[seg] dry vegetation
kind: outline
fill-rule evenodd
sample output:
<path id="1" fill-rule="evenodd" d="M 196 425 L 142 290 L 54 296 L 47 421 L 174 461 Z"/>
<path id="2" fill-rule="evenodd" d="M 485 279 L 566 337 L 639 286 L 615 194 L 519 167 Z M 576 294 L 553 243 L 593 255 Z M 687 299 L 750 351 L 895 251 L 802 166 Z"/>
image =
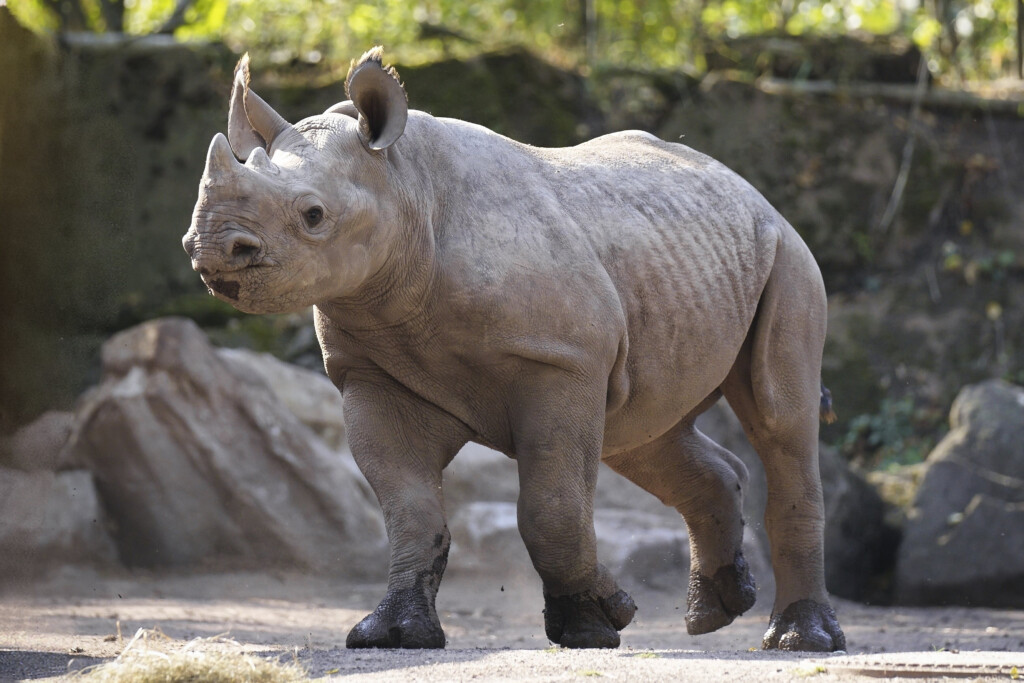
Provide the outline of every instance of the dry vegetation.
<path id="1" fill-rule="evenodd" d="M 193 639 L 183 644 L 165 635 L 159 630 L 139 629 L 118 657 L 113 661 L 84 670 L 75 675 L 74 679 L 89 683 L 164 683 L 171 682 L 236 683 L 289 683 L 308 680 L 305 669 L 297 663 L 285 663 L 241 652 L 241 644 L 223 637 Z"/>

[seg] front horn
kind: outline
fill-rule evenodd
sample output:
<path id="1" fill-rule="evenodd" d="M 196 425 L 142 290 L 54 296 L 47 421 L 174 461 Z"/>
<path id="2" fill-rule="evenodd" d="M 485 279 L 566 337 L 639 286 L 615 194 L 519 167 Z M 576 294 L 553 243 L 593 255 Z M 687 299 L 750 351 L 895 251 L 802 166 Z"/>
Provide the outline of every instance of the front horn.
<path id="1" fill-rule="evenodd" d="M 235 157 L 227 139 L 222 133 L 216 133 L 210 145 L 207 156 L 204 178 L 212 179 L 230 174 L 242 166 Z"/>

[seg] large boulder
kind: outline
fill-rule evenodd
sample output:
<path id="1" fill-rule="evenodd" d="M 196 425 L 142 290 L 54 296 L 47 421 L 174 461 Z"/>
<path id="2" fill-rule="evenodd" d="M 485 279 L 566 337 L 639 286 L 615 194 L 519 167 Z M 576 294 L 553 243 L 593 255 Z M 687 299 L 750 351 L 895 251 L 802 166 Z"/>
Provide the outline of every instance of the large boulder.
<path id="1" fill-rule="evenodd" d="M 269 353 L 261 353 L 242 348 L 218 348 L 217 354 L 239 381 L 245 382 L 273 392 L 282 403 L 304 424 L 312 429 L 334 448 L 341 448 L 345 442 L 345 429 L 343 418 L 341 394 L 321 369 L 317 372 L 280 360 Z"/>
<path id="2" fill-rule="evenodd" d="M 55 411 L 48 411 L 10 436 L 0 438 L 0 466 L 26 471 L 53 471 L 61 469 L 69 469 L 69 463 L 60 462 L 58 457 L 71 432 L 75 416 L 71 412 Z"/>
<path id="3" fill-rule="evenodd" d="M 309 429 L 264 385 L 238 379 L 237 373 L 218 355 L 199 328 L 188 319 L 166 318 L 139 325 L 112 337 L 102 348 L 103 378 L 101 384 L 82 399 L 65 457 L 86 464 L 93 473 L 104 508 L 115 524 L 115 539 L 121 559 L 131 566 L 264 568 L 275 565 L 338 573 L 380 572 L 386 560 L 383 524 L 373 493 L 344 460 Z"/>
<path id="4" fill-rule="evenodd" d="M 496 451 L 476 443 L 467 443 L 443 471 L 443 488 L 446 507 L 451 511 L 474 502 L 482 501 L 495 502 L 515 502 L 518 497 L 519 487 L 518 470 L 516 461 Z"/>
<path id="5" fill-rule="evenodd" d="M 851 467 L 834 448 L 821 444 L 819 448 L 819 463 L 825 508 L 825 564 L 826 586 L 829 592 L 848 599 L 871 603 L 886 602 L 889 598 L 887 587 L 900 537 L 899 529 L 889 523 L 886 504 L 872 484 Z"/>
<path id="6" fill-rule="evenodd" d="M 44 570 L 66 565 L 114 566 L 117 561 L 117 553 L 107 527 L 106 519 L 98 498 L 92 477 L 89 472 L 81 470 L 58 472 L 37 470 L 29 472 L 0 468 L 0 580 L 31 577 Z"/>
<path id="7" fill-rule="evenodd" d="M 909 604 L 955 604 L 1024 608 L 1024 444 L 1024 390 L 997 379 L 964 388 L 953 403 L 950 415 L 950 431 L 927 458 L 927 468 L 906 523 L 897 563 L 897 602 Z"/>

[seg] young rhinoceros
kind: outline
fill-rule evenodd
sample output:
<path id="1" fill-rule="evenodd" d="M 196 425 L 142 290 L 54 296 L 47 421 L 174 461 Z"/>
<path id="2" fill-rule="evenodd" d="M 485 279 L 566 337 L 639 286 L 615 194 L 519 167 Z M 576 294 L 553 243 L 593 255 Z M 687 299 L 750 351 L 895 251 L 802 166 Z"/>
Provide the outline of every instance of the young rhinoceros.
<path id="1" fill-rule="evenodd" d="M 799 235 L 754 188 L 721 164 L 686 147 L 638 131 L 611 134 L 565 150 L 525 146 L 479 126 L 408 110 L 405 90 L 376 47 L 354 64 L 345 83 L 349 100 L 291 126 L 249 88 L 248 59 L 239 62 L 231 96 L 228 135 L 214 136 L 185 248 L 211 292 L 246 313 L 285 312 L 313 305 L 327 373 L 342 393 L 351 451 L 382 505 L 391 549 L 388 590 L 378 607 L 349 633 L 348 647 L 444 647 L 445 639 L 434 605 L 450 545 L 441 489 L 442 470 L 468 440 L 485 444 L 518 461 L 518 526 L 543 585 L 546 636 L 564 647 L 615 647 L 637 608 L 596 557 L 592 501 L 600 461 L 680 511 L 691 533 L 691 567 L 686 624 L 692 635 L 717 630 L 753 606 L 756 591 L 741 550 L 744 464 L 695 428 L 694 419 L 724 394 L 764 463 L 768 489 L 766 521 L 778 589 L 764 648 L 831 651 L 845 646 L 823 579 L 823 505 L 817 458 L 820 365 L 826 324 L 826 301 L 820 271 Z"/>

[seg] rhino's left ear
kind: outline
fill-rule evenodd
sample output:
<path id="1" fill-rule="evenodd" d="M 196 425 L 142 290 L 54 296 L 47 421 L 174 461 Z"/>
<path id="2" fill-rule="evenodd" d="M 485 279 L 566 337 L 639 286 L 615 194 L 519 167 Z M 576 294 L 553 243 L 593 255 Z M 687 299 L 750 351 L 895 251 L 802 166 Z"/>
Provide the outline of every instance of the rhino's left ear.
<path id="1" fill-rule="evenodd" d="M 407 119 L 408 107 L 406 92 L 400 82 L 397 73 L 393 68 L 382 64 L 382 49 L 379 45 L 368 51 L 351 67 L 345 84 L 346 92 L 359 114 L 359 124 L 360 134 L 370 149 L 383 150 L 395 143 L 403 134 Z"/>

